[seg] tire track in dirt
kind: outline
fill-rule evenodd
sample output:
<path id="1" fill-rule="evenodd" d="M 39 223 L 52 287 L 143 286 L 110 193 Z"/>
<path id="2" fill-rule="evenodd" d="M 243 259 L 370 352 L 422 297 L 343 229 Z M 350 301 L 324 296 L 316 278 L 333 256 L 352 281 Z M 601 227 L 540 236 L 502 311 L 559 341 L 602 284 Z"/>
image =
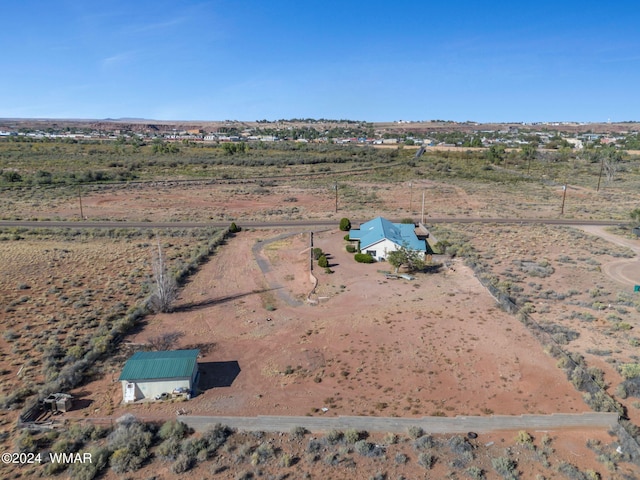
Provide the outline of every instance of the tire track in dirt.
<path id="1" fill-rule="evenodd" d="M 252 253 L 256 262 L 269 285 L 269 288 L 275 291 L 280 299 L 288 305 L 294 307 L 304 304 L 291 296 L 286 288 L 285 288 L 279 283 L 269 279 L 267 275 L 271 269 L 269 261 L 262 255 L 263 248 L 271 243 L 296 235 L 297 235 L 301 232 L 297 232 L 290 233 L 284 233 L 268 239 L 256 242 L 252 248 Z"/>
<path id="2" fill-rule="evenodd" d="M 615 281 L 627 285 L 636 285 L 640 284 L 640 248 L 640 241 L 623 238 L 606 231 L 604 226 L 585 225 L 576 227 L 585 232 L 599 237 L 611 243 L 631 249 L 637 256 L 632 259 L 620 259 L 612 261 L 602 265 L 601 271 Z"/>

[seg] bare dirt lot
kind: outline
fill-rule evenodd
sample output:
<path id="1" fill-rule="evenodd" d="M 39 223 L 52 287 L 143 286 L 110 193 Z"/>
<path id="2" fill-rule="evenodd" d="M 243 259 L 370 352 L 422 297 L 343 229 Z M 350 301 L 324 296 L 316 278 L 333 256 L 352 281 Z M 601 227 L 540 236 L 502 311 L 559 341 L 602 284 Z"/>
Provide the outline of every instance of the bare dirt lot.
<path id="1" fill-rule="evenodd" d="M 130 339 L 139 344 L 151 336 L 173 331 L 183 333 L 179 347 L 193 346 L 201 343 L 214 344 L 203 356 L 202 363 L 237 361 L 241 370 L 230 386 L 209 389 L 188 404 L 191 413 L 229 415 L 285 414 L 304 415 L 328 406 L 327 415 L 425 415 L 549 413 L 587 411 L 578 394 L 522 325 L 496 307 L 495 302 L 462 264 L 433 275 L 419 275 L 414 281 L 388 280 L 377 270 L 388 266 L 357 264 L 344 249 L 343 232 L 332 231 L 315 234 L 316 245 L 331 254 L 332 275 L 318 271 L 320 305 L 291 306 L 287 300 L 302 300 L 312 287 L 308 273 L 308 234 L 296 234 L 266 245 L 258 254 L 269 259 L 269 271 L 263 275 L 251 250 L 255 242 L 268 240 L 281 232 L 256 231 L 239 233 L 196 275 L 182 293 L 176 313 L 152 316 L 143 332 Z M 108 382 L 87 387 L 90 391 L 105 389 L 121 394 Z M 147 407 L 126 407 L 131 413 Z"/>
<path id="2" fill-rule="evenodd" d="M 332 274 L 316 268 L 318 305 L 305 303 L 313 284 L 309 277 L 308 232 L 269 230 L 243 231 L 229 240 L 182 288 L 175 313 L 149 316 L 123 344 L 141 344 L 163 332 L 181 332 L 176 348 L 201 348 L 202 393 L 187 403 L 123 405 L 117 377 L 130 350 L 125 348 L 102 365 L 92 381 L 73 391 L 81 407 L 67 414 L 68 418 L 116 418 L 124 413 L 161 420 L 174 416 L 177 408 L 204 415 L 377 415 L 381 416 L 476 415 L 590 411 L 582 396 L 517 318 L 502 311 L 460 259 L 435 274 L 418 274 L 414 280 L 390 280 L 378 271 L 391 269 L 387 264 L 361 265 L 345 250 L 344 233 L 333 229 L 315 233 L 315 245 L 328 253 Z M 621 381 L 618 364 L 635 362 L 634 342 L 638 319 L 627 287 L 606 276 L 608 264 L 627 260 L 625 249 L 565 227 L 459 226 L 509 290 L 527 295 L 535 306 L 537 319 L 561 324 L 581 335 L 567 344 L 568 351 L 584 353 L 589 364 L 601 368 L 613 391 Z M 0 245 L 5 258 L 16 266 L 4 271 L 2 287 L 7 306 L 2 317 L 13 333 L 0 340 L 6 363 L 4 395 L 21 383 L 14 375 L 23 363 L 37 382 L 42 368 L 39 354 L 28 355 L 31 341 L 37 352 L 45 337 L 53 350 L 56 337 L 66 350 L 92 340 L 78 325 L 101 318 L 111 303 L 122 302 L 127 307 L 144 295 L 141 286 L 148 277 L 148 238 L 113 241 L 84 239 L 76 248 L 69 242 L 36 243 L 16 256 L 26 240 L 8 235 Z M 335 213 L 331 191 L 228 186 L 203 201 L 204 188 L 143 190 L 135 203 L 127 192 L 99 192 L 84 199 L 89 216 L 124 219 L 237 218 L 337 218 L 347 212 Z M 502 208 L 499 196 L 482 187 L 469 188 L 424 181 L 432 214 L 493 216 Z M 362 184 L 345 187 L 344 196 L 365 198 L 347 214 L 365 218 L 375 213 L 396 218 L 419 212 L 418 195 L 401 185 Z M 605 469 L 585 446 L 586 438 L 609 441 L 605 432 L 554 432 L 554 446 L 561 457 L 586 468 Z M 547 189 L 548 198 L 535 202 L 536 191 L 523 191 L 522 203 L 506 207 L 532 217 L 552 211 L 559 192 Z M 73 217 L 73 203 L 43 205 L 41 217 Z M 320 477 L 349 478 L 351 470 L 313 467 Z M 597 198 L 588 193 L 584 209 L 593 214 Z M 628 400 L 629 414 L 636 421 L 640 403 Z M 104 298 L 105 309 L 92 313 L 95 298 Z M 187 252 L 175 248 L 170 261 L 179 262 Z M 444 463 L 432 472 L 436 479 L 448 474 Z M 66 314 L 61 323 L 50 320 L 57 308 Z M 412 475 L 423 470 L 397 468 L 392 473 Z M 196 241 L 162 239 L 179 247 Z M 155 462 L 140 472 L 148 476 L 159 468 Z M 15 412 L 3 413 L 4 422 L 15 419 Z M 516 434 L 490 437 L 497 443 Z M 366 472 L 374 475 L 377 465 L 374 461 Z M 237 467 L 224 478 L 236 478 Z M 526 473 L 549 471 L 531 467 Z"/>

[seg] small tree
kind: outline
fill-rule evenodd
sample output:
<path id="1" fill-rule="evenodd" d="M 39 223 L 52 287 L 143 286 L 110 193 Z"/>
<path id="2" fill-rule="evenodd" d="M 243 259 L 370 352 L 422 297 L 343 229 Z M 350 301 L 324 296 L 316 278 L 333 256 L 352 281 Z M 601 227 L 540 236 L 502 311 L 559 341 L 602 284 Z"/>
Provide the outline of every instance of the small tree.
<path id="1" fill-rule="evenodd" d="M 485 153 L 486 157 L 489 162 L 493 164 L 497 164 L 502 163 L 505 157 L 505 149 L 504 145 L 492 145 Z"/>
<path id="2" fill-rule="evenodd" d="M 608 182 L 613 181 L 619 169 L 619 165 L 622 160 L 622 153 L 618 150 L 613 147 L 607 147 L 603 148 L 601 154 L 603 158 L 603 168 Z"/>
<path id="3" fill-rule="evenodd" d="M 318 266 L 322 268 L 326 268 L 329 266 L 328 261 L 325 255 L 323 253 L 318 259 Z"/>
<path id="4" fill-rule="evenodd" d="M 177 284 L 174 278 L 169 272 L 166 263 L 166 258 L 160 244 L 160 240 L 157 238 L 157 251 L 154 250 L 152 254 L 152 265 L 154 281 L 154 291 L 149 300 L 149 306 L 155 312 L 167 312 L 171 311 L 173 303 L 177 298 L 178 294 L 178 289 Z"/>
<path id="5" fill-rule="evenodd" d="M 339 227 L 341 231 L 349 231 L 351 228 L 351 224 L 349 219 L 347 218 L 343 218 L 340 220 L 340 224 Z"/>
<path id="6" fill-rule="evenodd" d="M 521 158 L 526 161 L 536 160 L 535 159 L 537 155 L 537 145 L 533 143 L 527 143 L 522 146 L 520 153 Z"/>
<path id="7" fill-rule="evenodd" d="M 410 272 L 424 268 L 424 261 L 422 253 L 416 250 L 410 249 L 403 245 L 398 250 L 391 252 L 387 255 L 387 261 L 395 268 L 396 274 L 402 265 L 405 265 Z"/>
<path id="8" fill-rule="evenodd" d="M 232 233 L 237 233 L 241 231 L 241 228 L 237 226 L 235 222 L 232 222 L 229 228 L 229 232 Z"/>

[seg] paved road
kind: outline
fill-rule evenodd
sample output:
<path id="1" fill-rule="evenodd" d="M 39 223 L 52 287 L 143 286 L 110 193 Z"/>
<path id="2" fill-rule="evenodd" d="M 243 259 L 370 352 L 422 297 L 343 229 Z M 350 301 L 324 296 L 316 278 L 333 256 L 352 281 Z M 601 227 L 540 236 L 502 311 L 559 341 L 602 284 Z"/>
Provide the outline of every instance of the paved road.
<path id="1" fill-rule="evenodd" d="M 500 415 L 485 417 L 472 416 L 411 418 L 344 416 L 333 417 L 325 416 L 319 417 L 269 416 L 245 417 L 187 416 L 177 417 L 196 431 L 204 431 L 209 427 L 218 423 L 240 430 L 274 432 L 289 432 L 293 427 L 301 426 L 312 432 L 325 432 L 333 429 L 344 430 L 352 428 L 372 432 L 405 433 L 410 426 L 420 426 L 426 433 L 443 434 L 448 433 L 485 432 L 501 430 L 552 430 L 572 428 L 610 428 L 617 423 L 618 417 L 617 413 L 603 413 L 589 412 L 580 414 L 563 414 L 504 416 Z"/>
<path id="2" fill-rule="evenodd" d="M 166 228 L 199 228 L 206 227 L 223 228 L 229 226 L 230 222 L 147 222 L 125 221 L 34 221 L 12 220 L 0 220 L 0 227 L 49 228 L 149 228 L 157 229 Z M 468 224 L 472 223 L 517 224 L 582 225 L 610 226 L 624 223 L 623 221 L 609 220 L 529 218 L 525 219 L 515 218 L 455 218 L 428 218 L 425 224 L 446 223 L 461 223 Z M 247 228 L 317 227 L 336 226 L 339 222 L 335 219 L 329 220 L 311 219 L 299 221 L 236 222 L 240 227 Z M 354 226 L 362 221 L 351 221 Z"/>

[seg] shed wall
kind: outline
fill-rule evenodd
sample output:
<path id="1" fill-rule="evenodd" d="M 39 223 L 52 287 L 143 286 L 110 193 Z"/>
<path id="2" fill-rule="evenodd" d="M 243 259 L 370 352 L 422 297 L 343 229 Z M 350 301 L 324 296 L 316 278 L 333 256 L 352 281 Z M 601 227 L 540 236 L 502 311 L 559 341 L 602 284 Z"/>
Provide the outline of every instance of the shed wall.
<path id="1" fill-rule="evenodd" d="M 175 389 L 181 387 L 192 389 L 191 378 L 174 378 L 170 379 L 151 380 L 130 382 L 126 381 L 121 381 L 123 398 L 125 398 L 126 383 L 135 383 L 136 387 L 136 401 L 145 398 L 152 399 L 157 395 L 164 393 L 170 393 Z"/>

